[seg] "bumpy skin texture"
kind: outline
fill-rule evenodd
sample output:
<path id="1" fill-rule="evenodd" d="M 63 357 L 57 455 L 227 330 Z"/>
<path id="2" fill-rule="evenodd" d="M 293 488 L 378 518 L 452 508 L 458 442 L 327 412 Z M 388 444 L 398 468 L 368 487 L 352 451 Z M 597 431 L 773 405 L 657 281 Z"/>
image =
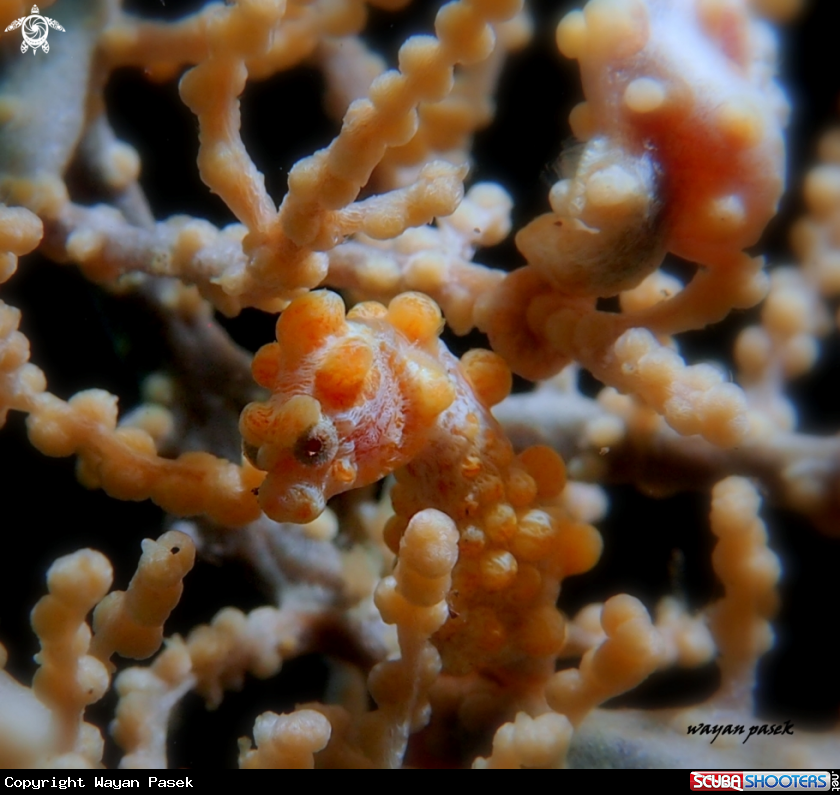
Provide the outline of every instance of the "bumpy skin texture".
<path id="1" fill-rule="evenodd" d="M 542 681 L 553 671 L 553 660 L 565 641 L 565 621 L 555 606 L 562 577 L 588 570 L 600 556 L 601 538 L 592 526 L 569 519 L 560 502 L 566 478 L 562 460 L 550 448 L 532 447 L 517 456 L 489 410 L 510 392 L 511 374 L 497 354 L 472 350 L 459 362 L 437 338 L 442 324 L 438 306 L 421 294 L 398 295 L 387 308 L 372 302 L 358 305 L 345 316 L 340 297 L 320 291 L 294 301 L 279 319 L 276 342 L 261 349 L 252 367 L 257 381 L 273 391 L 268 401 L 247 406 L 240 423 L 248 457 L 268 474 L 259 491 L 261 507 L 276 521 L 310 521 L 322 510 L 328 497 L 396 472 L 397 483 L 391 493 L 395 514 L 385 527 L 385 540 L 395 553 L 412 517 L 430 506 L 447 514 L 457 526 L 459 556 L 448 597 L 449 619 L 433 638 L 448 673 L 464 674 L 475 669 L 507 680 Z M 428 584 L 418 575 L 411 588 L 421 603 Z"/>

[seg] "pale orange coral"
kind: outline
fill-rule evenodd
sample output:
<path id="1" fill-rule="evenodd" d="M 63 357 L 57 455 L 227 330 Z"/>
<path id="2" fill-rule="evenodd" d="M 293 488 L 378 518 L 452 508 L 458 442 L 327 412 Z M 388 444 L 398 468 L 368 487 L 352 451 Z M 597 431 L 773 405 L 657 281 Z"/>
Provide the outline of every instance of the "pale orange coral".
<path id="1" fill-rule="evenodd" d="M 23 268 L 39 303 L 35 312 L 0 304 L 0 414 L 46 456 L 74 456 L 82 485 L 185 517 L 157 542 L 149 541 L 128 589 L 110 593 L 111 563 L 89 548 L 58 559 L 31 619 L 41 645 L 34 679 L 24 670 L 18 646 L 0 655 L 0 758 L 5 765 L 96 765 L 119 760 L 85 709 L 104 695 L 123 656 L 158 656 L 147 666 L 123 667 L 112 683 L 118 699 L 111 731 L 126 768 L 191 764 L 186 742 L 168 743 L 173 714 L 190 691 L 213 709 L 252 678 L 274 677 L 297 656 L 320 677 L 307 704 L 277 692 L 239 746 L 241 767 L 387 767 L 473 764 L 479 768 L 561 767 L 608 757 L 618 738 L 631 759 L 676 766 L 828 765 L 837 759 L 836 735 L 800 731 L 779 751 L 760 741 L 701 749 L 686 728 L 701 721 L 753 721 L 758 661 L 773 645 L 782 589 L 799 587 L 775 519 L 760 517 L 759 491 L 836 532 L 840 444 L 799 431 L 787 382 L 814 371 L 837 291 L 838 136 L 827 134 L 804 188 L 809 215 L 796 226 L 793 245 L 801 264 L 772 269 L 750 251 L 778 204 L 783 184 L 786 101 L 775 81 L 775 39 L 762 14 L 781 19 L 795 12 L 797 0 L 588 0 L 561 21 L 554 45 L 579 64 L 585 99 L 568 114 L 572 134 L 547 197 L 524 211 L 541 165 L 557 155 L 566 132 L 553 115 L 531 121 L 546 97 L 569 97 L 539 61 L 539 76 L 496 91 L 506 57 L 554 27 L 542 8 L 515 0 L 453 0 L 387 57 L 381 38 L 403 0 L 239 0 L 168 21 L 140 20 L 106 0 L 82 0 L 56 11 L 68 30 L 49 52 L 22 60 L 12 41 L 0 81 L 0 199 L 0 248 L 0 283 L 33 248 L 116 296 L 130 296 L 154 317 L 137 335 L 165 345 L 174 365 L 163 375 L 160 355 L 144 364 L 139 406 L 117 405 L 119 364 L 92 376 L 82 330 L 90 315 L 79 298 L 49 287 L 74 273 Z M 123 93 L 141 97 L 146 85 L 121 67 L 139 67 L 177 103 L 176 78 L 190 134 L 198 126 L 198 168 L 181 154 L 163 161 L 183 119 L 143 110 L 158 144 L 137 151 L 110 128 Z M 32 538 L 106 503 L 101 493 L 88 494 L 84 510 L 67 508 L 64 472 L 30 475 L 27 447 L 3 473 L 14 493 L 25 493 Z M 711 568 L 700 528 L 680 518 L 662 534 L 642 498 L 611 492 L 636 506 L 613 518 L 603 484 L 619 481 L 656 496 L 693 488 L 711 492 Z M 240 559 L 265 587 L 270 602 L 245 613 L 229 566 L 194 604 L 190 621 L 175 612 L 196 544 L 202 560 Z M 734 365 L 699 362 L 680 336 L 756 304 L 767 294 L 759 320 L 737 339 Z M 698 687 L 679 694 L 688 711 L 599 710 L 618 697 L 645 701 L 674 667 Z M 317 72 L 325 83 L 323 128 L 306 127 L 306 92 L 292 98 L 287 86 Z M 497 99 L 523 137 L 488 159 Z M 180 186 L 194 176 L 220 201 L 186 217 Z M 45 322 L 72 346 L 46 368 Z M 801 611 L 785 630 L 799 638 L 825 630 Z M 809 684 L 837 679 L 818 675 L 824 658 L 800 654 Z M 443 336 L 486 330 L 492 351 Z M 546 383 L 512 396 L 513 372 Z M 835 550 L 827 540 L 808 568 L 824 567 Z M 212 728 L 195 743 L 220 759 Z M 166 163 L 164 196 L 145 193 Z M 133 532 L 122 518 L 94 531 Z M 596 396 L 581 367 L 606 387 Z M 27 11 L 5 0 L 0 15 Z M 504 178 L 503 160 L 524 180 Z"/>

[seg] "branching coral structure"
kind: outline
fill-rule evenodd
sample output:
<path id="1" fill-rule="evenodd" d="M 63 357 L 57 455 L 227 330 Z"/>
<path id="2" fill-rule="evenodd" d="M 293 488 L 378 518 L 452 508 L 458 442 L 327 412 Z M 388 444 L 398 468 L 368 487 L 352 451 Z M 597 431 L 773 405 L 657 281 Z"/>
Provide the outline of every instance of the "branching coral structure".
<path id="1" fill-rule="evenodd" d="M 408 0 L 246 0 L 159 8 L 113 0 L 44 3 L 64 30 L 53 44 L 23 56 L 14 26 L 0 37 L 0 397 L 7 553 L 0 562 L 0 764 L 7 767 L 150 768 L 227 764 L 248 768 L 840 767 L 833 570 L 840 554 L 840 445 L 808 403 L 807 385 L 833 406 L 829 369 L 836 346 L 840 133 L 824 132 L 815 153 L 789 143 L 803 127 L 778 71 L 780 41 L 800 41 L 824 7 L 790 0 L 591 0 L 574 3 L 456 0 L 437 7 Z M 0 0 L 0 29 L 27 13 L 20 1 Z"/>

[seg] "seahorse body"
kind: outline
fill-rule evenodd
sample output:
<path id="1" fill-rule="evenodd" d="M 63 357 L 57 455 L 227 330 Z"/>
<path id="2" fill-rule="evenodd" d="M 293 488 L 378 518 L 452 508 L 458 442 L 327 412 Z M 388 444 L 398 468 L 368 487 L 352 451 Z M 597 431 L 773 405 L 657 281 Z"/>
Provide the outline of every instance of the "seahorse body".
<path id="1" fill-rule="evenodd" d="M 575 135 L 583 142 L 564 161 L 564 178 L 551 191 L 552 213 L 540 216 L 517 233 L 516 246 L 540 275 L 572 296 L 610 296 L 634 286 L 660 265 L 667 251 L 712 268 L 740 262 L 740 252 L 755 243 L 776 211 L 784 185 L 785 164 L 783 130 L 788 110 L 784 95 L 773 79 L 774 44 L 771 32 L 753 17 L 745 0 L 590 0 L 582 10 L 569 12 L 559 26 L 557 38 L 562 53 L 578 60 L 586 101 L 574 108 L 570 120 Z"/>
<path id="2" fill-rule="evenodd" d="M 426 508 L 440 509 L 454 519 L 459 532 L 459 557 L 448 598 L 451 616 L 434 638 L 448 672 L 463 674 L 475 669 L 499 677 L 544 677 L 553 670 L 551 662 L 565 640 L 565 622 L 555 606 L 562 577 L 588 570 L 597 561 L 602 543 L 595 528 L 569 519 L 559 501 L 566 480 L 562 460 L 549 448 L 532 447 L 517 456 L 489 409 L 510 391 L 510 372 L 499 357 L 488 351 L 471 351 L 459 362 L 437 338 L 443 323 L 437 306 L 424 295 L 404 293 L 386 307 L 373 303 L 360 304 L 345 315 L 341 299 L 329 292 L 315 292 L 293 302 L 278 321 L 277 342 L 262 348 L 252 367 L 257 381 L 273 392 L 268 401 L 247 406 L 240 423 L 248 457 L 268 473 L 259 493 L 262 507 L 273 519 L 300 522 L 312 520 L 332 495 L 396 472 L 397 483 L 391 494 L 395 513 L 385 529 L 386 541 L 395 552 L 412 515 Z"/>

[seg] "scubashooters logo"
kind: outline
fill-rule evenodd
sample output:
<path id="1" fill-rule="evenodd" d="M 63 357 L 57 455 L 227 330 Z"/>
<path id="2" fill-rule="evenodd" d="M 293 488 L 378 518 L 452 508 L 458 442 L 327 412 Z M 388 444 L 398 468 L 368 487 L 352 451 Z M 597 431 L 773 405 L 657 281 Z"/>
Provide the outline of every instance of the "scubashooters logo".
<path id="1" fill-rule="evenodd" d="M 691 771 L 690 776 L 690 790 L 695 791 L 734 791 L 741 792 L 753 790 L 760 791 L 798 791 L 831 790 L 833 775 L 828 771 L 712 771 Z"/>
<path id="2" fill-rule="evenodd" d="M 38 5 L 33 5 L 29 16 L 18 18 L 5 28 L 6 33 L 21 27 L 23 39 L 21 46 L 21 52 L 25 54 L 30 47 L 34 55 L 39 48 L 43 49 L 44 53 L 49 53 L 49 45 L 47 39 L 50 27 L 59 31 L 65 32 L 64 28 L 57 22 L 51 18 L 40 15 Z"/>

